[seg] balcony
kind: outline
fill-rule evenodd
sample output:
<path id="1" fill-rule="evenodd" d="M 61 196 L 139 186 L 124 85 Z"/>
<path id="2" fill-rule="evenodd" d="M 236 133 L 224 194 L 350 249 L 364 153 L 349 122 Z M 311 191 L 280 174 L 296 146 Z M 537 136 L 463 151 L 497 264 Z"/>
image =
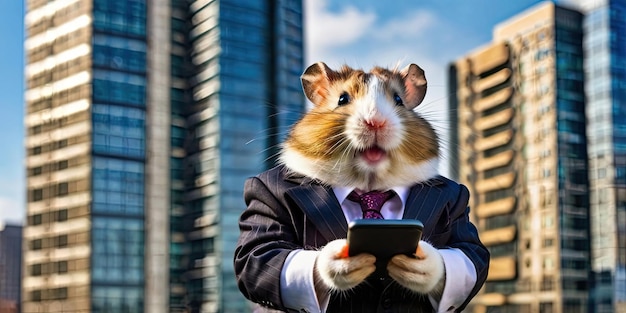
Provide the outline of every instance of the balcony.
<path id="1" fill-rule="evenodd" d="M 480 236 L 481 240 L 485 246 L 491 246 L 499 244 L 506 243 L 510 242 L 514 240 L 516 236 L 517 228 L 515 225 L 505 227 L 501 228 L 487 231 L 481 231 Z"/>
<path id="2" fill-rule="evenodd" d="M 507 68 L 503 68 L 495 73 L 479 80 L 474 83 L 474 88 L 477 92 L 481 92 L 488 88 L 496 86 L 505 82 L 510 78 L 511 74 L 511 70 Z"/>
<path id="3" fill-rule="evenodd" d="M 504 145 L 512 141 L 513 135 L 513 130 L 508 130 L 488 137 L 482 138 L 477 139 L 474 145 L 474 149 L 480 152 L 500 146 Z"/>
<path id="4" fill-rule="evenodd" d="M 491 259 L 489 271 L 487 281 L 494 281 L 507 280 L 514 279 L 517 275 L 517 268 L 516 261 L 514 257 L 500 257 Z"/>
<path id="5" fill-rule="evenodd" d="M 487 110 L 505 102 L 510 98 L 513 93 L 513 89 L 510 85 L 504 88 L 487 97 L 480 99 L 475 103 L 474 108 L 476 112 L 481 112 Z"/>
<path id="6" fill-rule="evenodd" d="M 508 108 L 501 111 L 491 115 L 477 119 L 474 124 L 474 128 L 480 131 L 484 131 L 491 128 L 509 123 L 510 123 L 514 115 L 514 111 L 512 108 Z"/>
<path id="7" fill-rule="evenodd" d="M 473 302 L 476 304 L 478 304 L 490 307 L 497 307 L 505 305 L 507 301 L 507 297 L 505 295 L 498 293 L 486 293 L 482 294 L 479 294 Z"/>
<path id="8" fill-rule="evenodd" d="M 476 183 L 475 188 L 479 193 L 483 193 L 494 190 L 511 188 L 515 184 L 516 174 L 517 173 L 513 172 L 503 174 L 487 179 L 479 179 Z"/>
<path id="9" fill-rule="evenodd" d="M 502 199 L 487 203 L 482 203 L 477 206 L 475 210 L 478 218 L 486 218 L 491 216 L 511 213 L 515 208 L 516 200 L 515 196 Z"/>
<path id="10" fill-rule="evenodd" d="M 492 45 L 491 45 L 474 54 L 470 57 L 472 65 L 472 73 L 477 76 L 481 75 L 508 62 L 510 57 L 510 53 L 508 44 L 504 42 Z"/>
<path id="11" fill-rule="evenodd" d="M 515 154 L 513 150 L 509 150 L 498 154 L 492 157 L 486 158 L 480 158 L 475 162 L 474 166 L 475 170 L 480 172 L 495 168 L 504 166 L 512 162 Z"/>

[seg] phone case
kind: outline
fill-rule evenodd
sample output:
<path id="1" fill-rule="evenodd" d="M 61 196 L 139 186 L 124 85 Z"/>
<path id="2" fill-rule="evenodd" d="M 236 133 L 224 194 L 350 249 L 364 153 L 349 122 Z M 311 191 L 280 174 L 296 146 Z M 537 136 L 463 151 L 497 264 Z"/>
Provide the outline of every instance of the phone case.
<path id="1" fill-rule="evenodd" d="M 398 254 L 414 255 L 421 236 L 424 225 L 418 220 L 389 220 L 367 219 L 359 219 L 350 223 L 347 238 L 349 250 L 349 255 L 356 255 L 360 253 L 370 253 L 377 257 L 377 259 L 388 259 Z"/>

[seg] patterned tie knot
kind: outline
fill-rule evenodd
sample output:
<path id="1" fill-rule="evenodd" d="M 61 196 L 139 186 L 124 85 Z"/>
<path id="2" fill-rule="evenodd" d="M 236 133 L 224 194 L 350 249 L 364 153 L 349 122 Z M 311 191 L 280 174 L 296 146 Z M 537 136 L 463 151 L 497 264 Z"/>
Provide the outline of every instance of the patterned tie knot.
<path id="1" fill-rule="evenodd" d="M 390 190 L 385 192 L 375 191 L 371 191 L 360 195 L 353 191 L 349 194 L 347 198 L 352 201 L 359 203 L 362 210 L 364 219 L 384 219 L 380 211 L 384 203 L 395 195 L 394 191 Z"/>

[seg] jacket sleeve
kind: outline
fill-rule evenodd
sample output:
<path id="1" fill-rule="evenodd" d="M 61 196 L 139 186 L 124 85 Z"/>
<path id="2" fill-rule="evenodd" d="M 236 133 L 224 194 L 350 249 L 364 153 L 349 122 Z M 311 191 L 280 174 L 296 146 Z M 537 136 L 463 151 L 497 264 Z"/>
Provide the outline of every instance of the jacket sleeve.
<path id="1" fill-rule="evenodd" d="M 478 292 L 486 280 L 489 266 L 490 254 L 479 238 L 477 228 L 469 221 L 469 209 L 468 205 L 469 199 L 469 191 L 464 185 L 460 185 L 459 197 L 456 202 L 450 210 L 450 236 L 447 246 L 459 249 L 471 260 L 475 267 L 477 280 L 473 289 L 463 305 L 458 309 L 462 310 Z"/>
<path id="2" fill-rule="evenodd" d="M 261 179 L 255 177 L 247 180 L 244 187 L 244 197 L 247 208 L 242 214 L 239 221 L 240 235 L 234 255 L 234 266 L 238 287 L 246 298 L 267 307 L 281 310 L 285 309 L 282 302 L 280 292 L 280 281 L 282 268 L 285 260 L 291 251 L 301 248 L 297 240 L 298 236 L 294 226 L 292 213 L 282 204 Z"/>

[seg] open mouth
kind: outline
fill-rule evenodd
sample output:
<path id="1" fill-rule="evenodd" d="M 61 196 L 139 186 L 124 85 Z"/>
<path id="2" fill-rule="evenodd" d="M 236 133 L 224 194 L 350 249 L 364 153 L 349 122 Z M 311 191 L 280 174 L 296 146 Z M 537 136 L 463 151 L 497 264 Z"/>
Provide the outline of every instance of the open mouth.
<path id="1" fill-rule="evenodd" d="M 361 152 L 361 156 L 369 163 L 376 163 L 382 160 L 386 155 L 386 151 L 377 146 L 372 146 L 374 147 L 367 148 Z"/>

